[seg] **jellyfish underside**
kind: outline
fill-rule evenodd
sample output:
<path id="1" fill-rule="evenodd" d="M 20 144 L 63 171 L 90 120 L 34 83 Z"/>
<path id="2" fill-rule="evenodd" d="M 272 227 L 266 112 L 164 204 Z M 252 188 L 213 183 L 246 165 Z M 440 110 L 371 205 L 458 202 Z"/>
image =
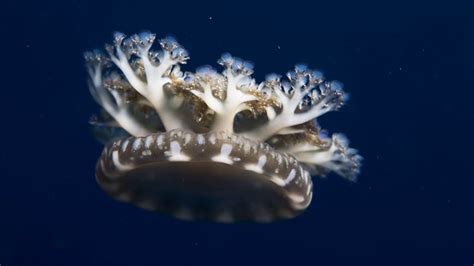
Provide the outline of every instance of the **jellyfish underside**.
<path id="1" fill-rule="evenodd" d="M 311 181 L 308 174 L 296 161 L 266 145 L 259 145 L 243 138 L 232 137 L 224 133 L 196 134 L 180 130 L 174 130 L 170 132 L 154 134 L 143 138 L 132 137 L 114 141 L 104 152 L 97 166 L 96 174 L 99 185 L 112 197 L 120 201 L 128 202 L 147 210 L 160 212 L 185 220 L 206 220 L 222 222 L 257 221 L 268 222 L 278 219 L 294 217 L 305 209 L 311 199 Z M 274 173 L 286 173 L 285 180 Z M 279 160 L 287 162 L 278 166 Z"/>

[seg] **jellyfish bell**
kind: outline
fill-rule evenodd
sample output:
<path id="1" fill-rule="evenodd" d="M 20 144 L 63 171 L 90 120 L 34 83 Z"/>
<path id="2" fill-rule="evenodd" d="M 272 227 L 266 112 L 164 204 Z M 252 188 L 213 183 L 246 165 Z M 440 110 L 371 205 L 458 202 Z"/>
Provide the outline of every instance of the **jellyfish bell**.
<path id="1" fill-rule="evenodd" d="M 97 181 L 104 191 L 117 200 L 130 203 L 148 210 L 169 214 L 178 218 L 190 220 L 198 219 L 223 222 L 252 221 L 267 222 L 283 218 L 290 218 L 302 212 L 311 201 L 312 185 L 310 175 L 295 158 L 289 155 L 275 150 L 267 144 L 255 142 L 251 140 L 224 132 L 201 134 L 180 130 L 172 130 L 165 133 L 158 133 L 143 137 L 131 137 L 111 142 L 104 150 L 97 166 Z"/>
<path id="2" fill-rule="evenodd" d="M 225 53 L 218 62 L 224 69 L 219 73 L 209 65 L 194 72 L 181 73 L 180 66 L 188 60 L 188 54 L 175 39 L 165 38 L 160 41 L 161 51 L 152 51 L 155 34 L 147 32 L 128 37 L 117 32 L 113 45 L 107 46 L 108 57 L 96 52 L 86 54 L 90 90 L 93 97 L 106 113 L 106 123 L 95 123 L 101 140 L 107 143 L 96 165 L 96 179 L 100 187 L 114 199 L 185 220 L 204 220 L 229 223 L 243 221 L 267 222 L 295 217 L 308 207 L 312 198 L 312 175 L 324 175 L 329 172 L 334 172 L 352 181 L 359 172 L 361 158 L 354 149 L 348 147 L 348 140 L 341 134 L 327 135 L 314 120 L 318 117 L 341 107 L 347 98 L 339 83 L 326 81 L 318 71 L 313 71 L 302 65 L 298 65 L 286 75 L 287 81 L 275 74 L 258 85 L 252 77 L 253 64 Z M 107 126 L 113 126 L 114 130 L 108 130 Z"/>

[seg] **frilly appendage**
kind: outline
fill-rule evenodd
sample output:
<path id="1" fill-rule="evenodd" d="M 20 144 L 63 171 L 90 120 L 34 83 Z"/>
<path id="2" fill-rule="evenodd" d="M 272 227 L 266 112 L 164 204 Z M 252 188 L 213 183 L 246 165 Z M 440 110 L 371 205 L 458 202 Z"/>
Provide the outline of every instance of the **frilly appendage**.
<path id="1" fill-rule="evenodd" d="M 296 65 L 294 69 L 288 72 L 285 79 L 276 74 L 269 74 L 264 82 L 258 83 L 252 78 L 253 65 L 249 62 L 225 53 L 217 62 L 223 67 L 222 73 L 209 66 L 198 68 L 195 73 L 190 72 L 182 73 L 180 66 L 186 63 L 189 58 L 188 53 L 174 38 L 167 37 L 159 41 L 161 49 L 157 51 L 153 50 L 156 36 L 148 31 L 128 37 L 121 33 L 115 33 L 113 44 L 105 46 L 109 56 L 97 51 L 85 53 L 89 78 L 89 86 L 91 94 L 99 105 L 128 133 L 135 136 L 145 136 L 156 131 L 167 131 L 178 128 L 186 130 L 216 132 L 223 131 L 257 141 L 267 142 L 277 150 L 288 153 L 307 166 L 313 174 L 323 175 L 332 171 L 350 180 L 355 180 L 360 168 L 362 157 L 358 155 L 356 150 L 348 147 L 348 140 L 341 134 L 335 134 L 330 138 L 325 136 L 325 131 L 313 126 L 316 118 L 330 111 L 338 110 L 348 98 L 341 83 L 337 81 L 326 81 L 322 72 L 310 69 L 303 65 Z M 245 119 L 235 119 L 246 113 Z"/>

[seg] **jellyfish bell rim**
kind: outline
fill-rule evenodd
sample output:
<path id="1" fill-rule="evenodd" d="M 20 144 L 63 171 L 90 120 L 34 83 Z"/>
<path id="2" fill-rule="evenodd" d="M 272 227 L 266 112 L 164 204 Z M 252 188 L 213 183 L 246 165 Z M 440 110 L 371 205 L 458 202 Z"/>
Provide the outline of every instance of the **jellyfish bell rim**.
<path id="1" fill-rule="evenodd" d="M 304 211 L 310 204 L 312 196 L 312 182 L 309 172 L 297 161 L 289 155 L 275 150 L 267 144 L 254 142 L 243 137 L 223 132 L 213 132 L 199 134 L 179 129 L 161 133 L 155 133 L 142 137 L 132 137 L 116 140 L 105 146 L 96 168 L 96 181 L 103 190 L 113 198 L 119 201 L 130 203 L 144 209 L 161 213 L 185 220 L 201 220 L 226 223 L 243 222 L 271 222 L 277 220 L 293 218 Z"/>
<path id="2" fill-rule="evenodd" d="M 126 192 L 116 193 L 114 186 L 117 188 L 114 183 L 110 183 L 102 170 L 98 169 L 96 176 L 97 183 L 109 196 L 121 202 L 129 203 L 145 210 L 157 212 L 183 220 L 199 220 L 223 223 L 250 222 L 266 223 L 278 220 L 292 218 L 302 213 L 309 204 L 312 194 L 307 197 L 307 203 L 301 204 L 290 204 L 293 200 L 300 199 L 296 194 L 293 199 L 288 196 L 285 190 L 273 183 L 268 179 L 251 177 L 251 182 L 255 187 L 259 187 L 258 191 L 249 189 L 250 193 L 240 189 L 250 182 L 241 182 L 239 188 L 235 191 L 229 191 L 230 187 L 222 189 L 227 191 L 227 197 L 216 201 L 216 190 L 210 189 L 204 190 L 202 185 L 187 190 L 195 192 L 202 191 L 200 202 L 213 201 L 213 208 L 208 205 L 203 208 L 198 209 L 187 204 L 178 204 L 170 202 L 161 205 L 159 200 L 145 200 L 134 193 Z M 230 199 L 244 198 L 250 209 L 238 208 L 234 209 L 220 206 L 230 206 Z M 213 167 L 220 166 L 226 166 L 228 171 L 235 171 L 236 167 L 230 166 L 222 163 L 208 162 L 204 161 L 202 162 L 197 162 L 205 165 L 214 164 Z M 259 196 L 264 194 L 266 198 L 272 198 L 265 203 L 273 202 L 273 204 L 261 205 L 259 201 L 249 200 Z M 183 193 L 179 193 L 175 185 L 171 189 L 173 193 L 172 199 L 183 199 Z M 228 181 L 232 182 L 233 177 L 248 170 L 238 171 L 238 173 L 230 178 L 226 177 L 221 179 L 221 183 Z M 192 183 L 181 175 L 175 178 L 181 180 L 184 185 Z M 172 169 L 187 168 L 185 165 L 175 161 L 176 166 L 172 166 Z M 141 180 L 138 176 L 140 183 L 146 183 L 146 178 Z M 192 199 L 197 198 L 190 195 L 185 198 Z M 133 175 L 131 179 L 137 179 L 137 175 Z M 250 172 L 254 177 L 256 173 Z M 126 175 L 121 178 L 131 177 Z M 242 205 L 240 202 L 235 205 Z M 156 181 L 152 183 L 156 186 Z M 167 183 L 164 181 L 159 184 Z M 144 169 L 138 169 L 139 172 Z M 129 183 L 134 181 L 130 180 Z"/>

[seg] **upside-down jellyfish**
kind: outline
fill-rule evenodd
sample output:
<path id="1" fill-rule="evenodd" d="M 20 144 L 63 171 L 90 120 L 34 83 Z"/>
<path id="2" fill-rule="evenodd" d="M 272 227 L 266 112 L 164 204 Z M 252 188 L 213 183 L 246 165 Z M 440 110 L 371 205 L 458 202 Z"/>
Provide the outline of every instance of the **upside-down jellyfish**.
<path id="1" fill-rule="evenodd" d="M 311 70 L 305 65 L 297 65 L 283 77 L 276 74 L 269 74 L 265 81 L 258 83 L 252 78 L 253 64 L 225 53 L 217 62 L 224 68 L 220 73 L 210 66 L 200 67 L 194 72 L 183 72 L 180 67 L 189 60 L 188 53 L 175 39 L 168 37 L 158 41 L 162 49 L 154 51 L 155 35 L 147 31 L 127 37 L 121 33 L 115 33 L 113 45 L 106 45 L 107 54 L 97 51 L 85 53 L 89 78 L 89 88 L 94 99 L 103 109 L 103 114 L 94 121 L 96 132 L 106 144 L 96 168 L 96 180 L 104 191 L 117 200 L 130 203 L 147 210 L 161 212 L 181 219 L 226 222 L 249 221 L 266 222 L 296 216 L 309 206 L 312 196 L 312 175 L 324 175 L 332 171 L 349 180 L 354 180 L 359 172 L 361 158 L 354 149 L 348 147 L 348 141 L 341 133 L 330 136 L 316 124 L 316 118 L 328 112 L 339 109 L 347 99 L 340 82 L 326 80 L 321 71 Z"/>

